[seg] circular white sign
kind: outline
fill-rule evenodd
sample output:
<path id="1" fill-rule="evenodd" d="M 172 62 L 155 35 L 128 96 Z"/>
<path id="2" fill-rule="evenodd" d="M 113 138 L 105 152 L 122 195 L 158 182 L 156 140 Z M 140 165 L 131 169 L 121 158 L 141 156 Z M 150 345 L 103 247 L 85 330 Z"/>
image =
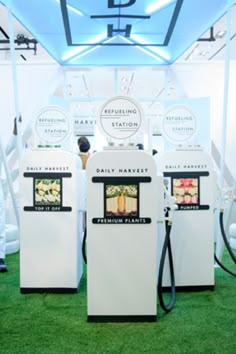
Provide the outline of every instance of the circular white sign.
<path id="1" fill-rule="evenodd" d="M 182 105 L 172 105 L 167 111 L 164 116 L 162 123 L 162 132 L 166 139 L 172 143 L 177 143 L 175 144 L 186 142 L 192 138 L 196 131 L 197 126 L 196 122 L 196 118 L 193 113 L 188 106 Z"/>
<path id="2" fill-rule="evenodd" d="M 134 136 L 135 134 L 139 133 L 143 126 L 142 121 L 142 116 L 143 116 L 141 108 L 136 101 L 128 97 L 122 96 L 117 96 L 112 98 L 105 102 L 100 111 L 100 117 L 99 115 L 98 125 L 101 131 L 109 138 L 122 140 L 127 139 Z"/>
<path id="3" fill-rule="evenodd" d="M 59 107 L 55 106 L 48 106 L 40 111 L 36 119 L 35 126 L 35 130 L 38 137 L 42 142 L 52 145 L 57 144 L 63 144 L 68 137 L 70 133 L 70 123 L 68 114 L 64 110 Z"/>

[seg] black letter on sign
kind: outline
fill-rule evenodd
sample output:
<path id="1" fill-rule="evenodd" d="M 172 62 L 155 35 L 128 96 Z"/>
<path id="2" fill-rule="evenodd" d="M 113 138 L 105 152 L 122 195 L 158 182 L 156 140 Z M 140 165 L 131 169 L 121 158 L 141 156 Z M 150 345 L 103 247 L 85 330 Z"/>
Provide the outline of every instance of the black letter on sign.
<path id="1" fill-rule="evenodd" d="M 132 25 L 126 25 L 126 28 L 124 29 L 123 30 L 118 28 L 119 29 L 114 29 L 112 24 L 111 26 L 110 23 L 107 28 L 107 36 L 109 37 L 113 37 L 113 33 L 115 32 L 116 33 L 125 32 L 125 37 L 130 37 L 130 36 Z"/>
<path id="2" fill-rule="evenodd" d="M 108 0 L 108 8 L 115 8 L 128 7 L 133 5 L 134 3 L 135 5 L 136 0 L 129 0 L 128 3 L 124 4 L 114 4 L 115 0 Z"/>

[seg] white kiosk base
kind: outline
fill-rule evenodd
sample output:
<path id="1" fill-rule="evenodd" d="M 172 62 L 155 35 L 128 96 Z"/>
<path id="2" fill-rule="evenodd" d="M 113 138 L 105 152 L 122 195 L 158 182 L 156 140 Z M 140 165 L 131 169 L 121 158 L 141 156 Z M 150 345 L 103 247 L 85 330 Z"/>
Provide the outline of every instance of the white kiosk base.
<path id="1" fill-rule="evenodd" d="M 176 197 L 178 208 L 174 215 L 171 233 L 171 237 L 176 289 L 179 290 L 191 290 L 214 289 L 214 223 L 215 187 L 216 183 L 212 159 L 208 154 L 201 151 L 171 151 L 155 156 L 156 163 L 158 171 L 163 173 L 165 183 L 169 192 Z M 170 287 L 169 273 L 168 256 L 165 265 L 163 280 L 163 287 Z M 158 237 L 158 250 L 162 249 L 163 240 Z"/>
<path id="2" fill-rule="evenodd" d="M 56 150 L 43 151 L 39 150 L 26 152 L 22 161 L 20 179 L 20 240 L 21 244 L 20 255 L 20 289 L 22 293 L 41 292 L 76 292 L 78 288 L 82 274 L 81 237 L 80 238 L 81 226 L 78 222 L 78 182 L 77 178 L 80 159 L 76 156 L 64 151 Z"/>
<path id="3" fill-rule="evenodd" d="M 157 179 L 155 163 L 151 156 L 143 151 L 128 150 L 98 152 L 89 158 L 87 168 L 87 183 L 88 187 L 87 212 L 87 281 L 88 321 L 92 322 L 121 321 L 155 321 L 157 312 L 157 296 L 156 279 L 157 275 L 156 262 L 156 237 L 157 203 L 159 203 L 160 210 L 163 211 L 163 195 L 162 178 Z M 160 186 L 160 199 L 158 195 L 158 182 Z"/>

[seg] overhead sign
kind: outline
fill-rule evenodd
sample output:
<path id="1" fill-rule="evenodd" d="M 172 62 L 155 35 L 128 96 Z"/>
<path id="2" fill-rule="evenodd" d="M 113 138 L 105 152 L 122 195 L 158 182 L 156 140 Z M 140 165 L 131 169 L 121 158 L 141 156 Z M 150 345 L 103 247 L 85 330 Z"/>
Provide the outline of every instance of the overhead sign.
<path id="1" fill-rule="evenodd" d="M 130 138 L 141 132 L 143 128 L 143 115 L 142 110 L 138 103 L 134 100 L 129 97 L 121 96 L 115 96 L 104 103 L 100 111 L 98 122 L 98 126 L 103 134 L 108 138 L 112 139 L 121 140 L 125 140 Z"/>
<path id="2" fill-rule="evenodd" d="M 37 145 L 45 145 L 55 146 L 64 144 L 70 135 L 71 131 L 71 127 L 69 115 L 64 110 L 57 106 L 47 106 L 39 112 L 35 122 L 35 131 L 37 138 Z"/>

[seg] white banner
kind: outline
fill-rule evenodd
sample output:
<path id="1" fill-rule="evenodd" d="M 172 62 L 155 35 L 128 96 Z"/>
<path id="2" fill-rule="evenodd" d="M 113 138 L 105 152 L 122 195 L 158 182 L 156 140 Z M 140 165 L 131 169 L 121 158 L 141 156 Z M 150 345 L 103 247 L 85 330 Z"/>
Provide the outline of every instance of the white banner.
<path id="1" fill-rule="evenodd" d="M 206 98 L 195 98 L 166 101 L 164 104 L 165 111 L 162 119 L 161 128 L 162 134 L 170 148 L 172 147 L 181 146 L 185 147 L 190 146 L 198 146 L 209 152 L 211 144 L 210 133 L 210 100 L 207 96 Z"/>

